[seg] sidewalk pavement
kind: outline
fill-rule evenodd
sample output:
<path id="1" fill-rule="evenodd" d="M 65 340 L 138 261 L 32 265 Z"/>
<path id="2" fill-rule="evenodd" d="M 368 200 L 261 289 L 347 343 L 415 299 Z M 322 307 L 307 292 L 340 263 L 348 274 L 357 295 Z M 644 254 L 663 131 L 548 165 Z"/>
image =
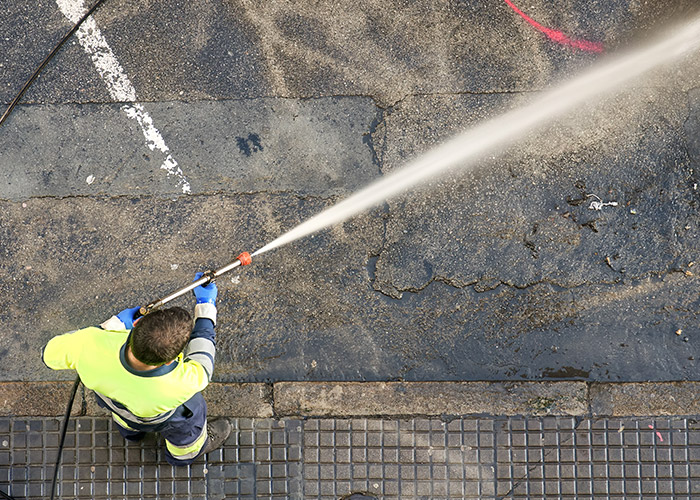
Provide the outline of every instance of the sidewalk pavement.
<path id="1" fill-rule="evenodd" d="M 395 383 L 336 383 L 216 384 L 206 391 L 212 415 L 229 415 L 234 430 L 224 447 L 187 468 L 173 468 L 162 459 L 163 441 L 154 435 L 137 444 L 124 442 L 107 416 L 98 412 L 88 395 L 81 394 L 69 428 L 59 484 L 60 498 L 178 498 L 207 499 L 474 498 L 484 499 L 587 498 L 629 498 L 690 499 L 700 497 L 700 413 L 697 382 L 657 384 L 588 384 L 581 382 L 531 383 Z M 0 489 L 18 498 L 46 497 L 58 445 L 60 418 L 45 415 L 28 417 L 0 416 Z M 49 391 L 33 388 L 34 409 L 26 400 L 24 410 L 49 414 L 49 405 L 40 410 L 41 397 L 49 398 Z M 54 392 L 52 416 L 61 413 L 64 402 L 59 392 Z M 13 406 L 4 383 L 0 395 Z M 489 406 L 502 409 L 498 416 L 489 411 Z"/>

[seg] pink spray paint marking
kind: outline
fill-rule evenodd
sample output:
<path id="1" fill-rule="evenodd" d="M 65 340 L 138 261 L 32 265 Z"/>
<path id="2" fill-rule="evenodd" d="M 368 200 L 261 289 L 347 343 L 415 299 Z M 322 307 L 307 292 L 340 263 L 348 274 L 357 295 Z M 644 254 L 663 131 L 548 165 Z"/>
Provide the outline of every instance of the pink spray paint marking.
<path id="1" fill-rule="evenodd" d="M 509 0 L 504 0 L 506 4 L 532 26 L 552 40 L 563 45 L 569 46 L 576 49 L 589 52 L 601 53 L 604 51 L 604 47 L 601 43 L 572 39 L 562 32 L 548 28 L 540 24 L 528 16 Z"/>
<path id="2" fill-rule="evenodd" d="M 658 438 L 662 443 L 663 441 L 663 439 L 661 433 L 659 431 L 655 431 L 656 434 Z M 655 430 L 654 429 L 653 425 L 648 425 L 648 426 L 651 430 Z"/>

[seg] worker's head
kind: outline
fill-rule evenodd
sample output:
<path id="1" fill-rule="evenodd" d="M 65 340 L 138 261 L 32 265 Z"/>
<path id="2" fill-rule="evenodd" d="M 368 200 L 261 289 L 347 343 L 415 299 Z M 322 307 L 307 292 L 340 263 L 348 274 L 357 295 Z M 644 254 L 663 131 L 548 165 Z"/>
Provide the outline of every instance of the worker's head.
<path id="1" fill-rule="evenodd" d="M 168 363 L 176 358 L 183 350 L 189 339 L 193 324 L 190 314 L 184 309 L 177 307 L 156 310 L 141 318 L 134 326 L 131 332 L 129 346 L 134 357 L 139 361 L 146 364 L 155 366 Z"/>

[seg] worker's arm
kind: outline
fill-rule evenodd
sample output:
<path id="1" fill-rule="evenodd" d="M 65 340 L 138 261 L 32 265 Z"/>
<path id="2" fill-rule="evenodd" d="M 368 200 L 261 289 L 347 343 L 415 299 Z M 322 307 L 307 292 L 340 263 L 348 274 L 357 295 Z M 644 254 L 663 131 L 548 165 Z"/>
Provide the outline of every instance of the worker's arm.
<path id="1" fill-rule="evenodd" d="M 82 347 L 82 343 L 79 337 L 82 335 L 81 330 L 76 331 L 54 337 L 47 343 L 42 352 L 42 360 L 49 368 L 57 370 L 64 369 L 75 369 L 77 360 Z M 138 312 L 140 308 L 136 307 L 123 310 L 100 325 L 101 329 L 112 331 L 120 331 L 131 330 L 133 327 L 133 322 L 137 320 L 139 316 Z"/>
<path id="2" fill-rule="evenodd" d="M 198 286 L 193 291 L 197 302 L 195 308 L 195 325 L 190 337 L 190 339 L 184 351 L 185 361 L 194 361 L 200 364 L 206 372 L 208 381 L 210 381 L 213 375 L 215 355 L 215 345 L 216 303 L 216 299 L 218 291 L 215 283 L 211 282 L 205 286 Z M 195 280 L 201 278 L 201 273 L 197 273 Z"/>
<path id="3" fill-rule="evenodd" d="M 79 339 L 81 332 L 77 331 L 57 336 L 51 339 L 44 348 L 42 354 L 42 359 L 46 366 L 55 370 L 70 369 L 74 369 L 82 347 L 82 343 Z"/>
<path id="4" fill-rule="evenodd" d="M 82 334 L 82 330 L 76 331 L 54 337 L 47 343 L 42 352 L 42 360 L 49 368 L 57 370 L 64 369 L 76 369 L 76 363 L 83 344 L 80 339 Z M 124 331 L 133 329 L 133 322 L 137 320 L 139 316 L 139 307 L 124 310 L 99 325 L 102 329 L 110 331 Z"/>

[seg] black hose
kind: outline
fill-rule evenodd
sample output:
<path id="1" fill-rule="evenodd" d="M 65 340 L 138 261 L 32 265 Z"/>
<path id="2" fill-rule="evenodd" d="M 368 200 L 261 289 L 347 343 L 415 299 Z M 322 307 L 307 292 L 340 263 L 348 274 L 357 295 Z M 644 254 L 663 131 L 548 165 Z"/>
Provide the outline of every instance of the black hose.
<path id="1" fill-rule="evenodd" d="M 37 77 L 46 65 L 55 55 L 62 46 L 79 28 L 82 24 L 96 9 L 105 0 L 98 0 L 76 24 L 61 40 L 54 48 L 51 52 L 43 61 L 13 100 L 0 119 L 0 127 L 2 125 L 18 103 L 21 98 Z"/>
<path id="2" fill-rule="evenodd" d="M 93 6 L 87 11 L 73 27 L 60 41 L 46 57 L 23 86 L 12 102 L 0 118 L 0 127 L 4 123 L 16 106 L 24 94 L 38 76 L 43 69 L 56 54 L 64 44 L 80 27 L 84 22 L 105 0 L 97 0 Z M 68 424 L 79 385 L 80 385 L 80 378 L 78 375 L 75 380 L 67 407 L 62 426 L 61 434 L 51 486 L 50 499 L 54 500 L 56 486 Z M 0 497 L 5 500 L 15 500 L 12 496 L 0 491 Z"/>
<path id="3" fill-rule="evenodd" d="M 16 106 L 24 94 L 38 76 L 41 71 L 55 55 L 69 38 L 77 31 L 84 22 L 105 0 L 97 0 L 93 6 L 87 11 L 73 27 L 60 41 L 46 57 L 23 86 L 6 110 L 0 118 L 0 127 L 4 123 Z M 50 500 L 54 499 L 58 473 L 62 456 L 69 419 L 80 382 L 80 377 L 77 376 L 74 383 L 63 421 L 59 446 L 51 485 Z M 14 500 L 13 497 L 0 491 L 0 496 L 5 500 Z"/>
<path id="4" fill-rule="evenodd" d="M 67 428 L 76 394 L 81 380 L 78 375 L 75 380 L 67 407 L 63 422 L 58 450 L 51 487 L 50 496 L 50 500 L 54 499 L 57 478 L 67 431 Z"/>

